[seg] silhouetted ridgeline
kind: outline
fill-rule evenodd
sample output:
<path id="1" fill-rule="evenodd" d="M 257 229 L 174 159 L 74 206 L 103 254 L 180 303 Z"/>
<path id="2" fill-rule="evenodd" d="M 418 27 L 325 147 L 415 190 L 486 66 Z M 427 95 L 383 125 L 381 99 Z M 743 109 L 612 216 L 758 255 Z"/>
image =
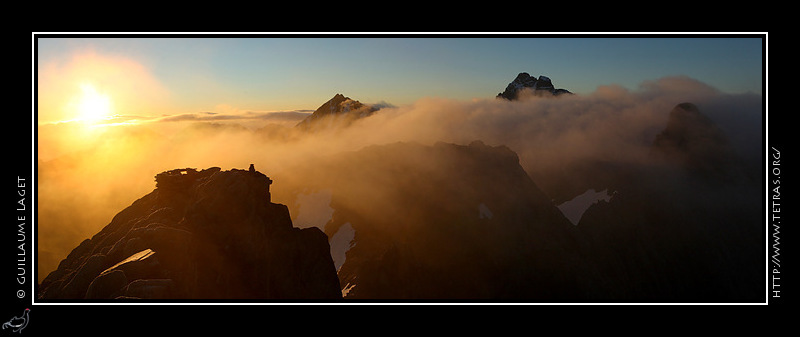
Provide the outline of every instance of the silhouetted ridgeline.
<path id="1" fill-rule="evenodd" d="M 678 104 L 672 112 L 667 127 L 653 140 L 651 161 L 615 170 L 603 167 L 603 180 L 564 176 L 564 185 L 551 185 L 551 191 L 566 190 L 609 189 L 615 195 L 588 208 L 577 227 L 570 224 L 520 166 L 518 156 L 505 146 L 492 147 L 478 141 L 467 146 L 439 143 L 433 146 L 405 143 L 370 146 L 358 151 L 336 155 L 288 170 L 303 182 L 288 182 L 297 188 L 332 191 L 333 216 L 324 229 L 330 238 L 346 225 L 356 233 L 339 275 L 345 299 L 469 299 L 705 302 L 754 301 L 762 300 L 763 236 L 759 214 L 759 181 L 745 169 L 722 133 L 691 104 Z M 593 174 L 589 166 L 584 174 Z"/>
<path id="2" fill-rule="evenodd" d="M 761 196 L 759 179 L 730 146 L 727 136 L 692 103 L 683 103 L 675 106 L 669 116 L 668 125 L 656 136 L 651 149 L 652 162 L 634 170 L 614 184 L 615 194 L 608 202 L 600 201 L 587 210 L 578 225 L 582 249 L 596 286 L 594 296 L 601 299 L 631 299 L 651 301 L 718 302 L 761 302 L 765 301 L 763 273 L 765 267 L 763 222 L 760 212 Z"/>
<path id="3" fill-rule="evenodd" d="M 90 239 L 85 240 L 64 259 L 56 270 L 48 275 L 39 286 L 39 299 L 100 299 L 123 298 L 160 299 L 334 299 L 342 297 L 325 235 L 318 228 L 298 229 L 293 227 L 286 205 L 271 203 L 269 191 L 271 179 L 252 168 L 248 170 L 221 171 L 218 167 L 204 170 L 181 169 L 164 172 L 156 176 L 158 187 L 116 215 L 108 225 Z"/>
<path id="4" fill-rule="evenodd" d="M 305 167 L 299 167 L 292 171 L 302 177 L 313 177 L 304 183 L 315 189 L 332 191 L 333 217 L 325 226 L 325 231 L 331 238 L 347 223 L 356 232 L 353 242 L 339 271 L 340 282 L 348 299 L 526 299 L 549 300 L 581 296 L 581 291 L 572 273 L 579 263 L 571 224 L 538 188 L 521 167 L 517 155 L 505 146 L 494 147 L 477 141 L 465 146 L 445 143 L 428 146 L 412 143 L 399 143 L 371 146 L 358 151 L 335 155 Z"/>

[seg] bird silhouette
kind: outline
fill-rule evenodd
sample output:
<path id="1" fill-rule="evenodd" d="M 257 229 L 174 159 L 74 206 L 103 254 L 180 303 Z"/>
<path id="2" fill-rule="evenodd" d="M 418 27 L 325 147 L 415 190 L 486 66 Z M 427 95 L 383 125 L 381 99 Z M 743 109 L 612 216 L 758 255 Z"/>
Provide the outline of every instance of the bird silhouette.
<path id="1" fill-rule="evenodd" d="M 7 322 L 3 323 L 2 326 L 3 329 L 10 328 L 14 328 L 13 332 L 19 332 L 27 326 L 29 319 L 29 315 L 30 309 L 26 308 L 22 315 L 18 317 L 14 317 Z"/>

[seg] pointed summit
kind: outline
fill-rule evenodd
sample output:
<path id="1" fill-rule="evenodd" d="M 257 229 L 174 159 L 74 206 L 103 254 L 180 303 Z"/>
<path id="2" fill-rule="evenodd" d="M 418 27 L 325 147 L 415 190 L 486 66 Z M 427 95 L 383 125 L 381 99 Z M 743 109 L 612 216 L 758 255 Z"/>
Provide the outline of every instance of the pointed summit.
<path id="1" fill-rule="evenodd" d="M 332 98 L 315 110 L 313 114 L 297 124 L 296 127 L 305 130 L 330 127 L 331 126 L 345 126 L 350 124 L 354 120 L 372 115 L 378 109 L 372 106 L 363 104 L 357 101 L 338 93 Z"/>
<path id="2" fill-rule="evenodd" d="M 661 161 L 678 165 L 687 169 L 692 172 L 714 180 L 738 176 L 738 158 L 731 146 L 727 135 L 708 117 L 699 111 L 697 106 L 691 103 L 682 103 L 675 106 L 670 113 L 668 123 L 665 129 L 657 135 L 652 145 L 651 155 Z"/>

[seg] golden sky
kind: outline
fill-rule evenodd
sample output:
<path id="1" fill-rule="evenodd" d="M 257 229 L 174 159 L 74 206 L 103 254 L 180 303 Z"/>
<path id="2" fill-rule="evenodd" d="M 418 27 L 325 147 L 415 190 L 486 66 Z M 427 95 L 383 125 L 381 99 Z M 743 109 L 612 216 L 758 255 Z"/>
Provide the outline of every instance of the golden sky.
<path id="1" fill-rule="evenodd" d="M 37 90 L 38 120 L 39 124 L 65 121 L 104 118 L 110 118 L 114 116 L 156 116 L 158 111 L 167 112 L 171 110 L 169 99 L 169 89 L 164 86 L 143 66 L 134 60 L 122 57 L 100 55 L 91 51 L 74 54 L 59 62 L 47 62 L 39 65 L 37 76 Z"/>

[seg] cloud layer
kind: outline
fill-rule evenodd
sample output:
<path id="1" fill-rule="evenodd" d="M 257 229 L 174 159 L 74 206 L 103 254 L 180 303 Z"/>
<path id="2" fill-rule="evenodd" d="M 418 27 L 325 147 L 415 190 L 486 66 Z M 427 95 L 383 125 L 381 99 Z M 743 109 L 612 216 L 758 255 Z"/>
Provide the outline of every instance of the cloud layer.
<path id="1" fill-rule="evenodd" d="M 373 144 L 386 144 L 402 141 L 430 145 L 440 141 L 459 144 L 480 140 L 491 146 L 505 145 L 518 154 L 523 168 L 541 185 L 550 172 L 562 171 L 578 164 L 589 165 L 598 161 L 620 165 L 635 165 L 645 160 L 655 135 L 665 127 L 670 110 L 677 104 L 690 101 L 720 126 L 743 157 L 759 160 L 763 145 L 763 98 L 758 95 L 728 95 L 690 78 L 674 77 L 645 82 L 635 91 L 612 85 L 600 87 L 589 95 L 563 95 L 555 98 L 527 97 L 519 101 L 488 99 L 461 101 L 429 97 L 404 106 L 388 106 L 344 129 L 304 134 L 292 129 L 293 121 L 308 112 L 220 114 L 198 113 L 164 117 L 155 122 L 99 129 L 80 147 L 61 146 L 58 140 L 65 125 L 40 126 L 38 180 L 39 280 L 43 277 L 81 241 L 90 237 L 108 223 L 113 215 L 154 188 L 153 176 L 161 171 L 185 167 L 247 168 L 250 163 L 269 176 L 300 180 L 304 177 L 291 177 L 290 168 L 344 151 L 354 151 Z M 297 200 L 288 200 L 293 194 L 280 192 L 292 183 L 275 179 L 273 201 L 295 207 Z M 62 134 L 72 137 L 80 131 Z M 359 93 L 348 93 L 356 100 Z"/>

